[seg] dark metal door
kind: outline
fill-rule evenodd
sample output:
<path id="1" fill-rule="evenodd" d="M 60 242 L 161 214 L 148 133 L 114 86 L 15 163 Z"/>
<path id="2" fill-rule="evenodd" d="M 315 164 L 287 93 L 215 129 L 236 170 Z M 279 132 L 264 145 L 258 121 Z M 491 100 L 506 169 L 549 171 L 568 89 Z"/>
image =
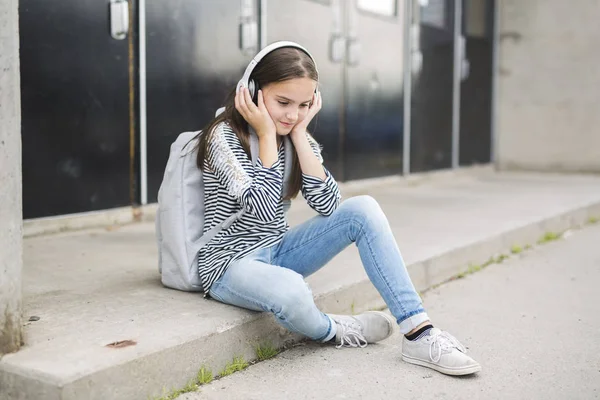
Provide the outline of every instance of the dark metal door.
<path id="1" fill-rule="evenodd" d="M 339 181 L 400 173 L 402 169 L 403 85 L 403 8 L 398 0 L 378 2 L 359 0 L 311 1 L 307 0 L 279 1 L 272 0 L 267 2 L 267 43 L 279 40 L 290 40 L 298 42 L 308 48 L 317 60 L 320 76 L 320 86 L 323 96 L 323 110 L 319 113 L 314 135 L 324 148 L 325 163 Z"/>
<path id="2" fill-rule="evenodd" d="M 266 24 L 267 36 L 265 45 L 280 40 L 289 40 L 299 43 L 308 49 L 316 61 L 320 77 L 319 88 L 323 98 L 323 107 L 309 128 L 323 148 L 324 161 L 326 166 L 338 180 L 341 180 L 342 164 L 341 152 L 340 129 L 343 113 L 343 98 L 342 61 L 344 49 L 343 27 L 342 23 L 343 13 L 338 1 L 282 0 L 267 0 Z"/>
<path id="3" fill-rule="evenodd" d="M 163 175 L 171 144 L 180 132 L 200 130 L 214 115 L 243 74 L 244 69 L 258 50 L 257 22 L 258 14 L 257 0 L 242 1 L 236 0 L 146 0 L 147 74 L 147 116 L 148 202 L 155 202 Z"/>
<path id="4" fill-rule="evenodd" d="M 460 142 L 459 159 L 460 165 L 469 165 L 477 163 L 489 163 L 491 159 L 491 120 L 492 110 L 493 42 L 494 0 L 463 0 L 463 34 L 466 39 L 466 57 L 469 67 L 464 76 L 461 84 L 460 107 Z"/>
<path id="5" fill-rule="evenodd" d="M 415 2 L 413 12 L 418 28 L 417 38 L 419 49 L 422 55 L 421 71 L 413 75 L 411 105 L 411 129 L 410 172 L 418 172 L 451 167 L 452 163 L 453 82 L 454 30 L 454 0 L 424 0 Z"/>
<path id="6" fill-rule="evenodd" d="M 19 5 L 22 129 L 23 153 L 23 209 L 24 219 L 89 211 L 131 204 L 130 137 L 128 36 L 119 41 L 111 36 L 111 8 L 108 1 L 82 0 L 44 1 L 20 0 Z M 116 24 L 124 23 L 127 16 L 114 14 Z M 125 11 L 117 5 L 112 14 Z"/>
<path id="7" fill-rule="evenodd" d="M 403 55 L 404 27 L 404 12 L 403 2 L 394 0 L 375 1 L 369 0 L 346 0 L 347 30 L 346 78 L 344 155 L 345 159 L 344 178 L 350 180 L 402 173 L 403 129 L 403 85 L 404 63 Z"/>

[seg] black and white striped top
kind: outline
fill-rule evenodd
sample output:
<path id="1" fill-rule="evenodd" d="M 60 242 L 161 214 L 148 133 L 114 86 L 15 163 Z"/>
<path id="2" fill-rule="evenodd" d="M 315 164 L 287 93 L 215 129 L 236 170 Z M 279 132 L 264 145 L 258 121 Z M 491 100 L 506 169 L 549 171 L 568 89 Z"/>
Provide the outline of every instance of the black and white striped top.
<path id="1" fill-rule="evenodd" d="M 285 218 L 282 200 L 282 194 L 284 163 L 284 145 L 280 145 L 278 152 L 278 160 L 269 168 L 263 166 L 259 157 L 254 167 L 237 136 L 227 123 L 221 123 L 216 128 L 209 144 L 206 158 L 204 162 L 205 216 L 204 233 L 243 208 L 247 211 L 241 218 L 228 228 L 218 233 L 199 253 L 199 272 L 205 293 L 235 260 L 240 259 L 258 249 L 269 247 L 279 242 L 289 227 Z M 302 193 L 308 204 L 321 215 L 330 215 L 338 206 L 341 198 L 336 181 L 325 168 L 326 181 L 303 174 L 302 185 Z M 318 144 L 309 136 L 310 143 L 319 160 L 323 162 Z"/>

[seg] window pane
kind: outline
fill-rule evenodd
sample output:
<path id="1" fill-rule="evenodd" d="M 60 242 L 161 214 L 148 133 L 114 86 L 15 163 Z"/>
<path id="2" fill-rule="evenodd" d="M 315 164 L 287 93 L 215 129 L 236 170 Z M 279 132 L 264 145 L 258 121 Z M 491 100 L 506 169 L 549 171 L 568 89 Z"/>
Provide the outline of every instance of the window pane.
<path id="1" fill-rule="evenodd" d="M 396 16 L 396 0 L 357 0 L 357 7 L 362 10 L 385 16 L 390 17 Z"/>
<path id="2" fill-rule="evenodd" d="M 421 23 L 434 27 L 442 29 L 446 29 L 446 0 L 420 0 L 421 10 Z"/>

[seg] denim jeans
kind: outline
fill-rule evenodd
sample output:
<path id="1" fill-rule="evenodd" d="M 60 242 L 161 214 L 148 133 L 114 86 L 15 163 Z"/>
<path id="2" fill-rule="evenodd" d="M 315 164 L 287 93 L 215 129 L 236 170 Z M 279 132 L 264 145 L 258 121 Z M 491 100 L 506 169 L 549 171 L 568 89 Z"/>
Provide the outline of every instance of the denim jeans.
<path id="1" fill-rule="evenodd" d="M 257 251 L 233 263 L 210 289 L 210 296 L 221 302 L 252 310 L 272 312 L 279 323 L 289 330 L 319 341 L 328 341 L 335 335 L 336 327 L 331 318 L 316 308 L 311 291 L 304 279 L 325 265 L 335 256 L 352 243 L 356 243 L 364 267 L 369 278 L 381 295 L 400 326 L 400 330 L 404 335 L 429 319 L 423 308 L 421 300 L 412 283 L 386 217 L 376 200 L 369 196 L 357 196 L 344 201 L 330 216 L 316 216 L 302 224 L 289 230 L 278 244 Z"/>

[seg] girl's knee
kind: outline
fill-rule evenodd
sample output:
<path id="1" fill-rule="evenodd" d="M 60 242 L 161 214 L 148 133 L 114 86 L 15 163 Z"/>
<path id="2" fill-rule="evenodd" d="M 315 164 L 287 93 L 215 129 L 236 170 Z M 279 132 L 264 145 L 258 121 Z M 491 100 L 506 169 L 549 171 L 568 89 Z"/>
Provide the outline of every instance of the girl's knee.
<path id="1" fill-rule="evenodd" d="M 372 197 L 367 195 L 363 195 L 350 198 L 343 202 L 342 205 L 345 209 L 345 211 L 349 213 L 351 217 L 359 221 L 363 225 L 366 223 L 378 225 L 388 221 L 378 202 Z"/>

